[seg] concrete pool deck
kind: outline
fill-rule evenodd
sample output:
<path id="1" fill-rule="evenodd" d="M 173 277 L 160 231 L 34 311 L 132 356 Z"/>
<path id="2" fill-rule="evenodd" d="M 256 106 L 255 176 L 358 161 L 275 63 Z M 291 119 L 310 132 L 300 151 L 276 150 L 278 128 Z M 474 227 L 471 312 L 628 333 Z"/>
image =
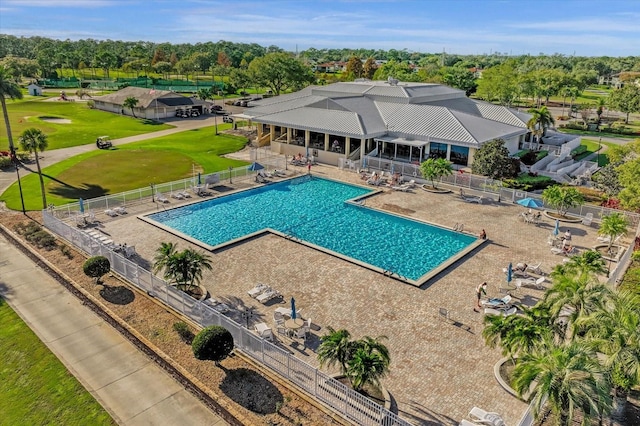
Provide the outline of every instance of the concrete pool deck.
<path id="1" fill-rule="evenodd" d="M 264 321 L 273 326 L 273 312 L 277 306 L 288 306 L 290 297 L 294 297 L 303 317 L 313 319 L 312 335 L 304 348 L 301 343 L 279 336 L 280 344 L 310 364 L 318 366 L 314 350 L 328 327 L 348 329 L 353 338 L 387 336 L 391 357 L 390 374 L 382 381 L 396 400 L 401 416 L 418 424 L 459 424 L 473 406 L 500 413 L 508 424 L 517 424 L 527 405 L 502 389 L 493 375 L 493 366 L 501 357 L 500 350 L 487 348 L 481 335 L 482 314 L 473 311 L 476 285 L 486 280 L 489 284 L 488 296 L 499 296 L 499 285 L 505 282 L 504 268 L 511 262 L 542 263 L 542 269 L 547 273 L 564 258 L 550 253 L 547 238 L 555 223 L 546 217 L 539 225 L 523 223 L 519 217 L 524 208 L 512 203 L 466 203 L 456 194 L 433 194 L 418 188 L 410 192 L 386 190 L 366 200 L 367 206 L 450 227 L 463 222 L 465 231 L 477 235 L 485 228 L 489 241 L 421 287 L 412 286 L 274 234 L 265 234 L 211 254 L 213 270 L 204 274 L 203 282 L 213 297 L 238 310 L 248 306 L 255 307 L 254 323 Z M 135 246 L 141 262 L 152 263 L 155 251 L 162 242 L 176 241 L 180 250 L 192 244 L 138 219 L 136 215 L 155 211 L 159 207 L 150 202 L 128 208 L 130 215 L 111 218 L 99 213 L 100 228 L 116 242 Z M 597 227 L 595 223 L 590 227 L 579 224 L 561 224 L 562 233 L 568 228 L 572 231 L 572 244 L 580 250 L 596 245 Z M 285 299 L 262 305 L 246 293 L 258 283 L 266 283 L 279 291 Z M 353 183 L 362 183 L 357 174 L 328 166 L 313 166 L 311 173 Z M 515 296 L 523 305 L 534 305 L 544 291 L 524 286 Z M 254 186 L 252 180 L 234 180 L 234 188 Z M 447 321 L 438 314 L 440 308 L 447 308 L 453 321 Z M 289 167 L 299 173 L 307 172 L 305 167 Z M 215 218 L 216 223 L 223 227 L 225 218 Z M 172 198 L 171 205 L 185 204 Z"/>

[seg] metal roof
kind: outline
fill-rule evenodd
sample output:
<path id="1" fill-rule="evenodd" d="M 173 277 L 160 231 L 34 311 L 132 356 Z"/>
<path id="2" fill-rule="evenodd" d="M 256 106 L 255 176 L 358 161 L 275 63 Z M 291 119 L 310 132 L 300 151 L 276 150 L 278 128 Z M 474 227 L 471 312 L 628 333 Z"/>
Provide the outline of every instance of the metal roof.
<path id="1" fill-rule="evenodd" d="M 126 87 L 116 92 L 101 96 L 97 96 L 93 98 L 94 101 L 108 103 L 122 106 L 127 98 L 132 97 L 138 99 L 138 103 L 135 107 L 142 108 L 148 108 L 155 101 L 162 103 L 168 106 L 187 105 L 199 105 L 207 103 L 198 99 L 186 97 L 180 94 L 171 91 L 134 87 Z"/>

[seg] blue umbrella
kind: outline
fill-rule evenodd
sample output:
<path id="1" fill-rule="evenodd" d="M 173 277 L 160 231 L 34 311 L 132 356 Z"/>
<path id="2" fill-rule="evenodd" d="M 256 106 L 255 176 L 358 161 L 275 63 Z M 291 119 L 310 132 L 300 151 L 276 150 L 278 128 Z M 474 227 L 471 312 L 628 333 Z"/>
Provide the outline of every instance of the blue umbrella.
<path id="1" fill-rule="evenodd" d="M 513 268 L 512 263 L 509 263 L 507 270 L 507 274 L 506 279 L 507 279 L 507 283 L 510 283 L 512 280 Z"/>
<path id="2" fill-rule="evenodd" d="M 249 171 L 256 171 L 264 169 L 264 166 L 256 162 L 253 162 L 248 168 Z"/>
<path id="3" fill-rule="evenodd" d="M 81 214 L 84 214 L 84 205 L 83 198 L 79 198 L 79 210 Z"/>
<path id="4" fill-rule="evenodd" d="M 533 198 L 527 197 L 516 202 L 520 205 L 530 208 L 539 208 L 543 206 L 542 202 L 538 200 Z"/>
<path id="5" fill-rule="evenodd" d="M 559 234 L 559 220 L 556 220 L 554 229 L 553 231 L 553 235 L 556 236 Z"/>
<path id="6" fill-rule="evenodd" d="M 291 317 L 294 321 L 296 318 L 296 311 L 295 300 L 292 296 L 291 301 Z"/>

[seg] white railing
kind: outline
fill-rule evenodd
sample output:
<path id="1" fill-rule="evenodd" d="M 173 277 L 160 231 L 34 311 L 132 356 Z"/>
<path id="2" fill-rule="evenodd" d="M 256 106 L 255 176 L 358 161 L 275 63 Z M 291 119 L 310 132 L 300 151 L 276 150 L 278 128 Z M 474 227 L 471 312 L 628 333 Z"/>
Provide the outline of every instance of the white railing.
<path id="1" fill-rule="evenodd" d="M 261 338 L 232 319 L 225 316 L 167 283 L 136 263 L 111 249 L 86 233 L 58 219 L 51 210 L 44 210 L 43 215 L 43 222 L 46 228 L 91 256 L 101 255 L 109 259 L 112 270 L 143 291 L 190 318 L 203 327 L 217 325 L 224 327 L 233 335 L 235 347 L 289 380 L 345 418 L 359 425 L 410 426 L 411 424 L 362 395 L 275 345 Z M 64 206 L 60 211 L 66 211 Z"/>

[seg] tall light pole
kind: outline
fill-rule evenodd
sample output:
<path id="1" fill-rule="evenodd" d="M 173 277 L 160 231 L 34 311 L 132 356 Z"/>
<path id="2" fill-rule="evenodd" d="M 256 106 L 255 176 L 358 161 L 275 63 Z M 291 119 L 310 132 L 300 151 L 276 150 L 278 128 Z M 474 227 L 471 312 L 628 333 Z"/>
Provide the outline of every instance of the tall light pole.
<path id="1" fill-rule="evenodd" d="M 601 137 L 599 137 L 599 143 L 597 157 L 597 165 L 599 168 L 600 164 L 599 159 L 601 148 Z"/>

